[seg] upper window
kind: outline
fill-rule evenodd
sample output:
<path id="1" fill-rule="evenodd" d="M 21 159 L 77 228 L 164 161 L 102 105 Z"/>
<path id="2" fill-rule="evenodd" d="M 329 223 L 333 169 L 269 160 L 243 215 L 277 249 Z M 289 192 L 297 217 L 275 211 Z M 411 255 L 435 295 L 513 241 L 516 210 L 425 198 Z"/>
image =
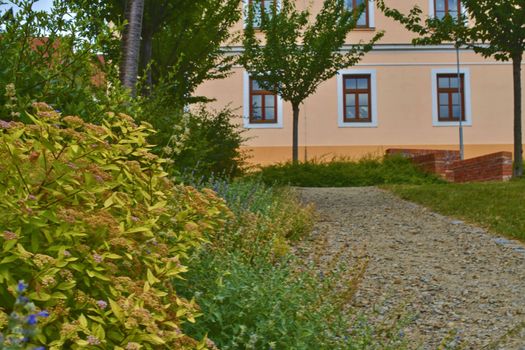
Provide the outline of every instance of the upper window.
<path id="1" fill-rule="evenodd" d="M 465 104 L 465 91 L 464 74 L 460 74 L 460 78 L 459 80 L 457 74 L 437 74 L 438 112 L 438 122 L 459 122 L 460 117 L 462 121 L 466 121 Z"/>
<path id="2" fill-rule="evenodd" d="M 435 17 L 439 19 L 443 19 L 447 14 L 456 19 L 461 12 L 461 0 L 434 0 Z"/>
<path id="3" fill-rule="evenodd" d="M 372 120 L 372 114 L 371 107 L 372 103 L 371 88 L 371 77 L 369 74 L 359 75 L 352 74 L 352 75 L 343 75 L 343 98 L 344 114 L 343 121 L 346 123 L 370 123 Z"/>
<path id="4" fill-rule="evenodd" d="M 263 19 L 263 13 L 270 17 L 273 12 L 273 10 L 277 8 L 277 0 L 249 0 L 249 6 L 253 6 L 254 16 L 254 21 L 253 25 L 255 29 L 261 27 Z"/>
<path id="5" fill-rule="evenodd" d="M 365 8 L 363 12 L 357 21 L 357 27 L 366 28 L 370 27 L 369 18 L 369 11 L 368 0 L 345 0 L 345 4 L 348 9 L 357 11 L 363 4 L 365 4 Z"/>
<path id="6" fill-rule="evenodd" d="M 264 89 L 260 86 L 259 81 L 253 78 L 250 78 L 250 102 L 249 121 L 253 124 L 274 124 L 278 122 L 278 96 L 272 92 Z"/>

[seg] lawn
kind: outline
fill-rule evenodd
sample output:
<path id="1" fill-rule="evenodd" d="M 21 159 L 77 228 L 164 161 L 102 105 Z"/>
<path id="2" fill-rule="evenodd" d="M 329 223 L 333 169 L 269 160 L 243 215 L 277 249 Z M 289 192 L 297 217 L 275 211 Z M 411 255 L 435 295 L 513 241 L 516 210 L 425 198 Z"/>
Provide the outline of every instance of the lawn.
<path id="1" fill-rule="evenodd" d="M 407 185 L 393 185 L 385 187 L 404 199 L 419 203 L 442 214 L 457 218 L 488 228 L 492 232 L 516 238 L 525 241 L 525 180 L 502 183 L 494 183 L 441 184 Z"/>

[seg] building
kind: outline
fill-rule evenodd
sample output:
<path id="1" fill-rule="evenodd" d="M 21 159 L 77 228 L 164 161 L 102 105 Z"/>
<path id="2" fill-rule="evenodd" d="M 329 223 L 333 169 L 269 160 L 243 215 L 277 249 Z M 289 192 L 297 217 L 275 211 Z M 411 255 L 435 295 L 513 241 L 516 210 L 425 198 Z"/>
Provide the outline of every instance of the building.
<path id="1" fill-rule="evenodd" d="M 314 95 L 307 99 L 301 109 L 299 140 L 301 159 L 329 159 L 342 156 L 355 158 L 367 155 L 381 155 L 389 148 L 459 149 L 459 114 L 464 117 L 465 154 L 467 158 L 498 151 L 513 151 L 513 87 L 511 63 L 485 59 L 469 50 L 460 50 L 461 82 L 457 80 L 456 51 L 452 45 L 415 47 L 411 44 L 412 34 L 399 24 L 384 16 L 370 0 L 366 11 L 360 19 L 358 28 L 349 35 L 348 44 L 370 39 L 377 30 L 384 30 L 386 34 L 379 44 L 357 65 L 341 71 L 337 76 L 323 83 Z M 217 108 L 228 104 L 238 108 L 243 117 L 239 127 L 248 129 L 247 135 L 250 139 L 246 145 L 256 163 L 267 164 L 291 159 L 292 125 L 292 108 L 278 97 L 261 90 L 242 67 L 235 67 L 232 75 L 226 79 L 208 82 L 199 88 L 198 93 L 216 100 Z M 388 5 L 406 12 L 416 4 L 429 16 L 455 15 L 461 10 L 459 0 L 389 0 Z M 315 0 L 311 6 L 313 14 L 321 8 L 323 0 Z M 347 0 L 348 6 L 356 6 L 364 0 Z M 297 6 L 307 6 L 310 1 L 299 0 Z M 261 1 L 266 7 L 271 1 Z M 242 30 L 243 22 L 235 30 Z"/>

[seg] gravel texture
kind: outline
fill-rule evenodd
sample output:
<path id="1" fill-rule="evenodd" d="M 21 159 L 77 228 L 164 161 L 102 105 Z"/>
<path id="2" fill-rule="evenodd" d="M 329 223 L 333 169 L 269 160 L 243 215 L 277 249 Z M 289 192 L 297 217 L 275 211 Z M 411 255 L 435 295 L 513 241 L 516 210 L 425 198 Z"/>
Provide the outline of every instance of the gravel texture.
<path id="1" fill-rule="evenodd" d="M 320 246 L 317 242 L 325 239 L 321 254 L 323 259 L 329 259 L 343 249 L 351 259 L 366 252 L 370 259 L 362 284 L 352 301 L 353 306 L 370 316 L 371 322 L 380 322 L 396 313 L 402 313 L 409 320 L 401 331 L 413 349 L 512 349 L 525 350 L 525 249 L 521 243 L 495 236 L 480 228 L 432 212 L 424 207 L 404 201 L 385 191 L 375 188 L 303 188 L 298 190 L 303 200 L 316 206 L 320 216 L 312 235 L 299 249 L 307 256 Z"/>

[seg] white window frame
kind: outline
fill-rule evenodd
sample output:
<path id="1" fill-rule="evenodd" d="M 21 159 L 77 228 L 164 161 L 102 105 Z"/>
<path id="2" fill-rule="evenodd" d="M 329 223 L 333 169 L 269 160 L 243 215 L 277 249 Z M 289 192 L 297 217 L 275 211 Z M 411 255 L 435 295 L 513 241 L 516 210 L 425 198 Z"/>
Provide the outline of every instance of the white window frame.
<path id="1" fill-rule="evenodd" d="M 429 2 L 429 17 L 434 18 L 435 18 L 435 6 L 434 1 L 436 0 L 428 0 Z M 465 16 L 468 14 L 466 8 L 462 1 L 461 5 L 462 15 Z"/>
<path id="2" fill-rule="evenodd" d="M 250 123 L 250 76 L 249 72 L 244 71 L 243 82 L 243 122 L 244 128 L 249 129 L 283 129 L 283 102 L 281 97 L 277 95 L 277 123 Z"/>
<path id="3" fill-rule="evenodd" d="M 457 74 L 457 68 L 441 68 L 437 69 L 433 69 L 431 74 L 432 90 L 432 109 L 433 127 L 455 127 L 459 126 L 459 122 L 447 122 L 439 121 L 438 98 L 437 75 L 440 74 Z M 471 95 L 470 72 L 469 68 L 461 68 L 460 73 L 464 75 L 464 99 L 465 121 L 461 122 L 463 126 L 472 126 L 472 116 Z"/>
<path id="4" fill-rule="evenodd" d="M 377 90 L 377 74 L 375 69 L 346 69 L 338 71 L 337 80 L 338 112 L 338 124 L 339 128 L 374 128 L 378 127 Z M 371 89 L 370 89 L 372 105 L 371 122 L 344 122 L 344 108 L 343 87 L 344 82 L 343 75 L 370 75 Z"/>
<path id="5" fill-rule="evenodd" d="M 246 28 L 248 15 L 248 8 L 249 0 L 242 0 L 243 8 L 243 27 Z M 277 0 L 276 5 L 277 3 L 277 10 L 279 13 L 282 5 L 281 0 Z M 257 29 L 256 27 L 255 29 Z"/>

